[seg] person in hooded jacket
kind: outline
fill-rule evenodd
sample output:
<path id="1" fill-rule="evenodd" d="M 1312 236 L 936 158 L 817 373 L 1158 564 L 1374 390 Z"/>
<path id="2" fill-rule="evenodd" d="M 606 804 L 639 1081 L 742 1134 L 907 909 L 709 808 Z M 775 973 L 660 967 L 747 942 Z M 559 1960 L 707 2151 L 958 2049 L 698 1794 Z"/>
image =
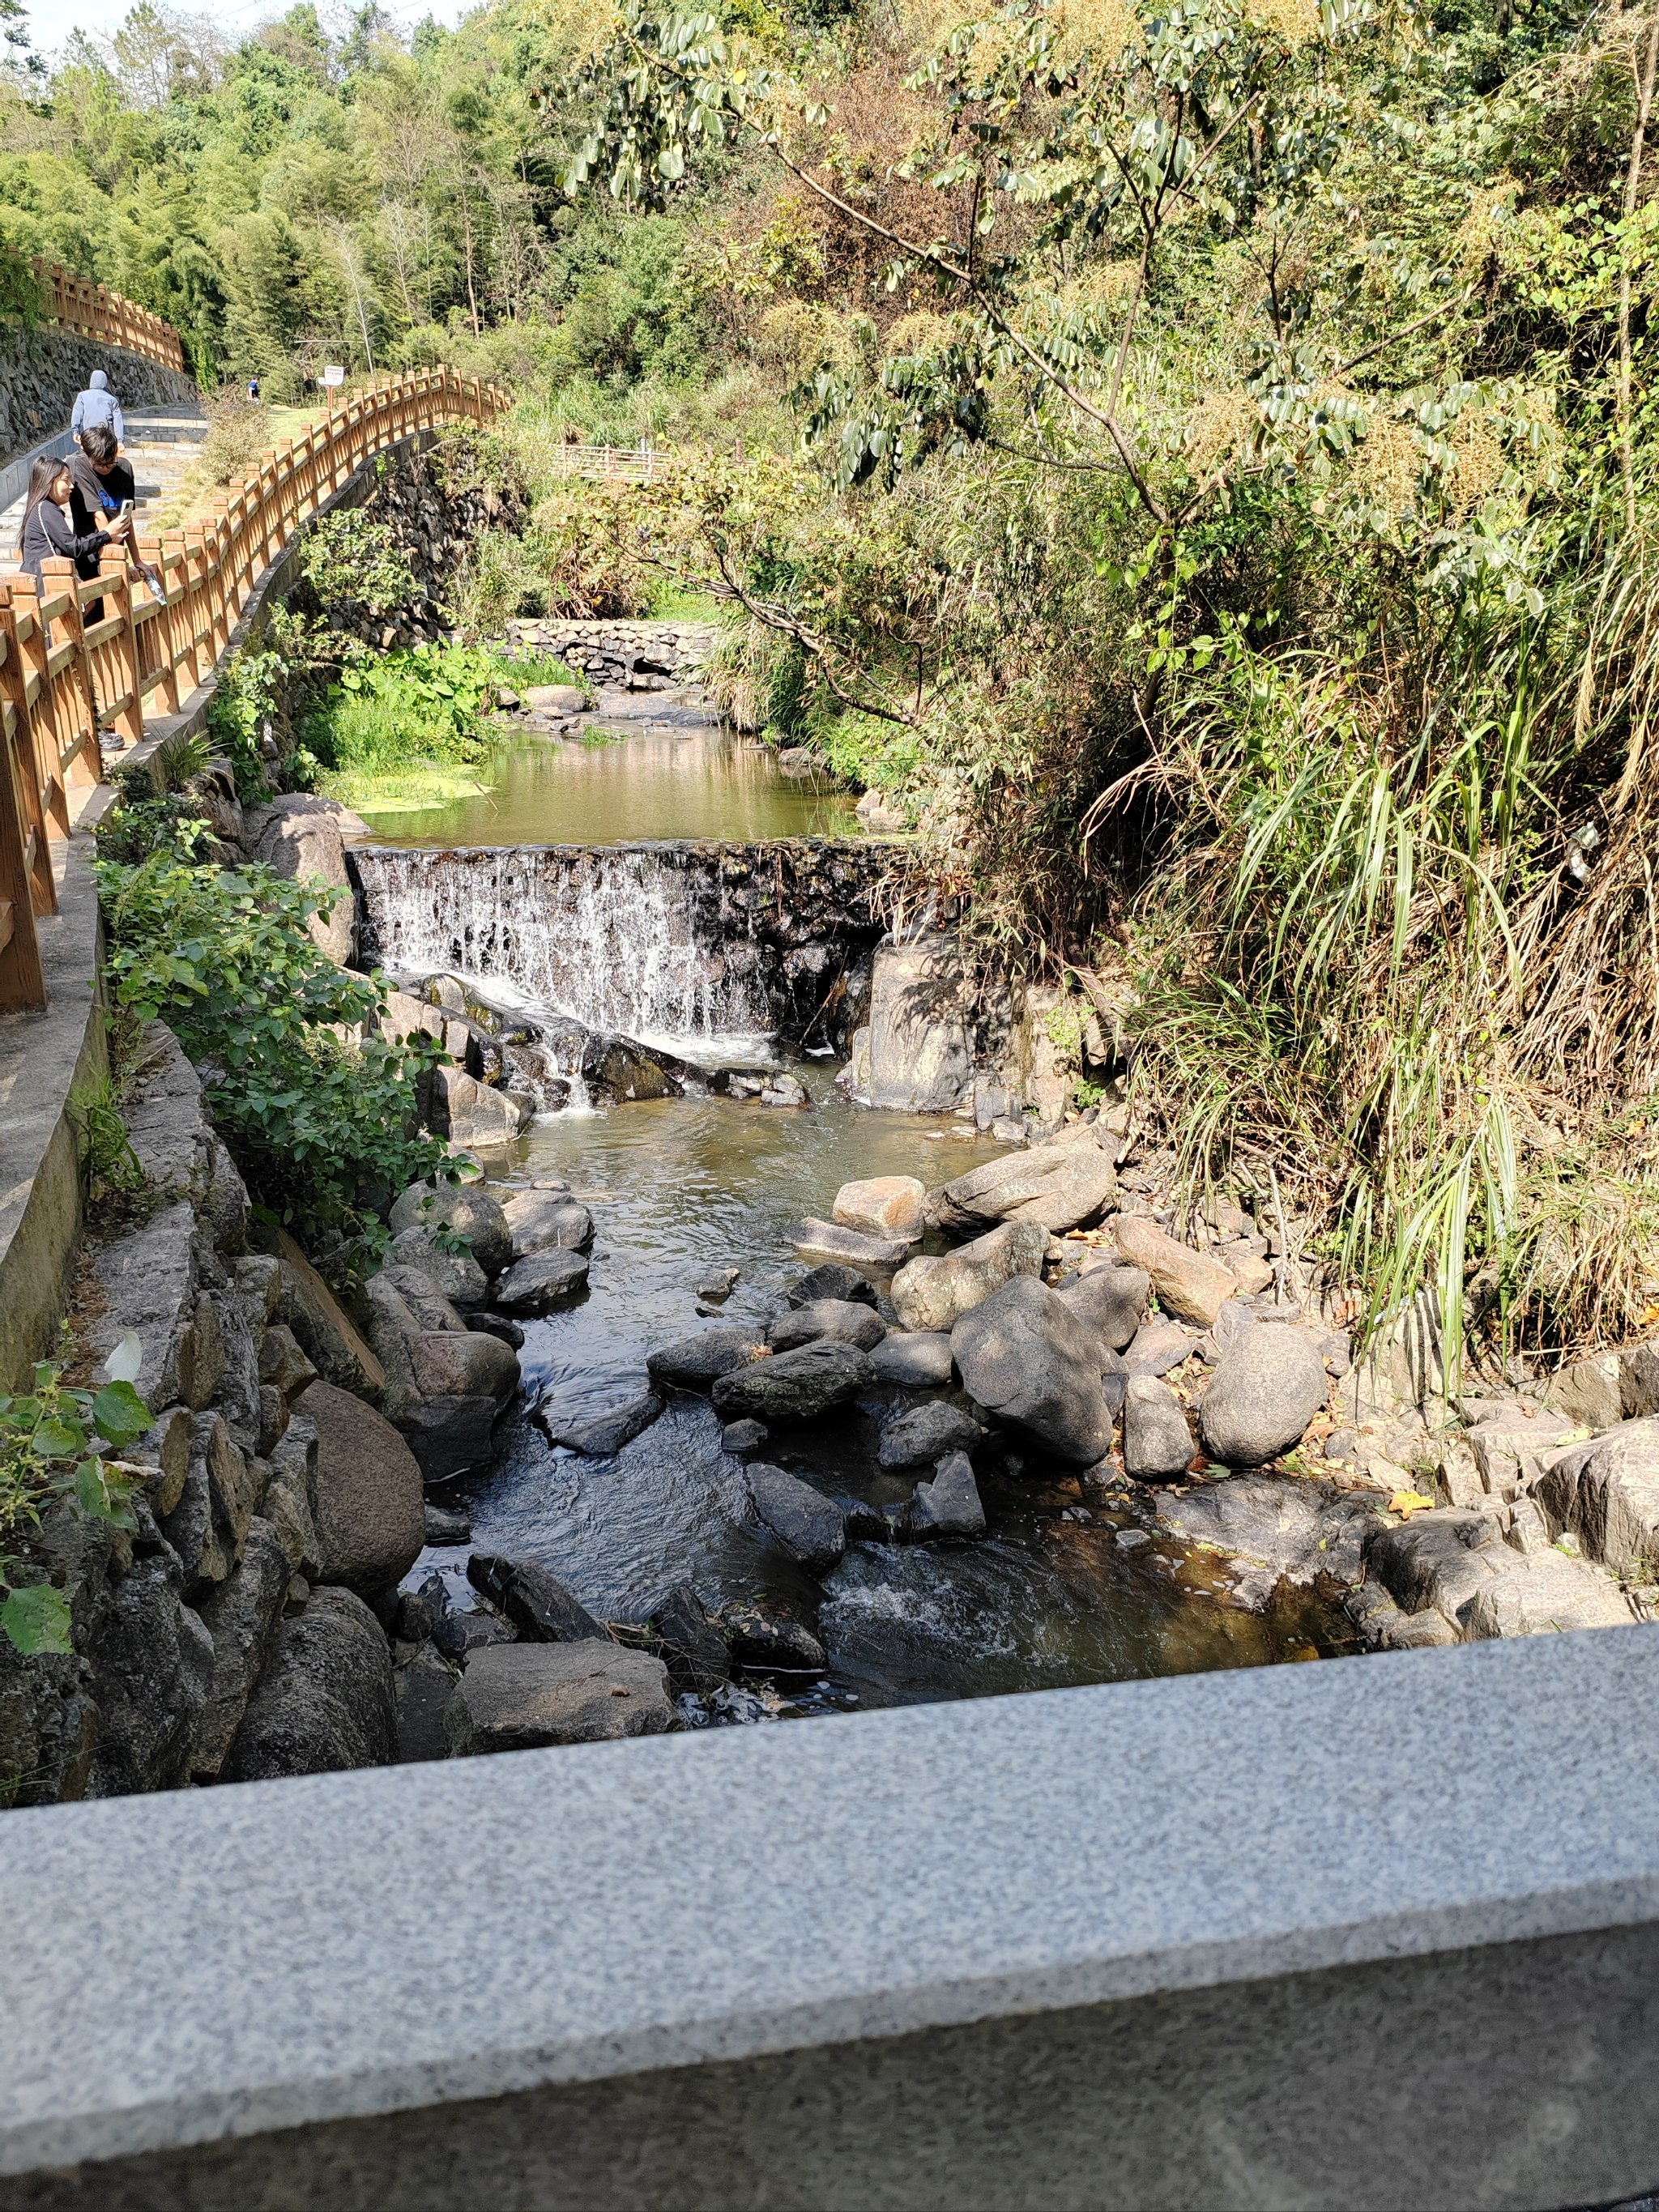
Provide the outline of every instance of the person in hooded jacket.
<path id="1" fill-rule="evenodd" d="M 102 369 L 92 371 L 87 389 L 77 394 L 72 410 L 70 429 L 78 440 L 83 431 L 95 424 L 112 428 L 118 447 L 125 443 L 125 420 L 119 401 L 109 388 L 107 375 Z"/>

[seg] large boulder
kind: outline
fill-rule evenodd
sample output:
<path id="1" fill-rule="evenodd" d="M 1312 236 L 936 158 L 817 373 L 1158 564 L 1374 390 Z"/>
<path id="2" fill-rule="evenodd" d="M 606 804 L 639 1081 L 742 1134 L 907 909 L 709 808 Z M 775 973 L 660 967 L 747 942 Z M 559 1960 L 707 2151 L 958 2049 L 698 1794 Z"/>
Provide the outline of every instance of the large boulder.
<path id="1" fill-rule="evenodd" d="M 659 1640 L 672 1685 L 678 1690 L 708 1696 L 730 1678 L 731 1661 L 726 1640 L 689 1584 L 676 1585 L 653 1611 L 647 1625 Z"/>
<path id="2" fill-rule="evenodd" d="M 999 1222 L 1012 1219 L 1033 1220 L 1052 1235 L 1077 1226 L 1097 1216 L 1115 1192 L 1115 1138 L 1102 1145 L 1096 1124 L 1065 1131 L 1061 1136 L 1021 1152 L 993 1159 L 929 1194 L 925 1210 L 927 1224 L 955 1234 L 975 1234 Z"/>
<path id="3" fill-rule="evenodd" d="M 1623 1574 L 1648 1580 L 1659 1561 L 1659 1419 L 1644 1418 L 1620 1425 L 1601 1436 L 1559 1456 L 1544 1469 L 1532 1493 L 1553 1527 L 1577 1536 L 1589 1557 Z"/>
<path id="4" fill-rule="evenodd" d="M 1048 1245 L 1047 1231 L 1035 1221 L 1010 1222 L 944 1255 L 915 1257 L 895 1274 L 890 1294 L 896 1313 L 904 1328 L 919 1330 L 945 1331 L 1007 1281 L 1018 1277 L 1037 1277 Z"/>
<path id="5" fill-rule="evenodd" d="M 892 1470 L 935 1464 L 945 1454 L 969 1454 L 985 1440 L 987 1431 L 962 1408 L 941 1401 L 932 1401 L 904 1410 L 887 1423 L 881 1434 L 877 1454 L 881 1466 Z"/>
<path id="6" fill-rule="evenodd" d="M 222 1768 L 226 1780 L 246 1781 L 391 1764 L 397 1757 L 398 1738 L 391 1650 L 385 1633 L 367 1605 L 349 1589 L 317 1589 L 301 1613 L 283 1623 L 272 1661 L 252 1693 Z"/>
<path id="7" fill-rule="evenodd" d="M 1294 1326 L 1273 1325 L 1248 1329 L 1222 1354 L 1199 1409 L 1200 1430 L 1206 1450 L 1212 1459 L 1226 1466 L 1257 1467 L 1294 1448 L 1326 1400 L 1328 1383 L 1322 1353 L 1309 1335 Z"/>
<path id="8" fill-rule="evenodd" d="M 967 990 L 959 949 L 954 938 L 938 934 L 902 946 L 884 943 L 877 948 L 872 965 L 871 1009 L 868 1030 L 854 1055 L 865 1101 L 871 1105 L 915 1112 L 951 1112 L 971 1092 L 972 1072 Z"/>
<path id="9" fill-rule="evenodd" d="M 951 1332 L 952 1357 L 969 1396 L 1066 1463 L 1083 1466 L 1096 1464 L 1110 1450 L 1114 1425 L 1101 1385 L 1098 1344 L 1086 1327 L 1053 1291 L 1027 1274 L 1007 1280 L 957 1321 Z"/>
<path id="10" fill-rule="evenodd" d="M 1135 1339 L 1146 1311 L 1150 1285 L 1147 1272 L 1139 1267 L 1109 1264 L 1090 1268 L 1058 1293 L 1086 1325 L 1096 1330 L 1106 1348 L 1121 1353 Z"/>
<path id="11" fill-rule="evenodd" d="M 611 1033 L 594 1033 L 587 1039 L 581 1060 L 581 1073 L 591 1097 L 617 1103 L 681 1096 L 689 1071 L 685 1062 L 632 1038 Z"/>
<path id="12" fill-rule="evenodd" d="M 848 1182 L 841 1187 L 832 1206 L 832 1219 L 838 1224 L 877 1237 L 921 1237 L 925 1187 L 915 1176 L 893 1176 Z"/>
<path id="13" fill-rule="evenodd" d="M 1150 1483 L 1178 1481 L 1184 1476 L 1194 1455 L 1194 1440 L 1183 1410 L 1168 1386 L 1152 1376 L 1133 1376 L 1127 1383 L 1123 1410 L 1123 1455 L 1126 1472 L 1134 1480 Z"/>
<path id="14" fill-rule="evenodd" d="M 870 1352 L 886 1334 L 885 1326 L 876 1311 L 867 1304 L 844 1299 L 823 1299 L 796 1307 L 777 1318 L 768 1329 L 768 1341 L 775 1352 L 783 1352 L 825 1338 L 849 1343 Z"/>
<path id="15" fill-rule="evenodd" d="M 483 1305 L 489 1293 L 485 1273 L 469 1250 L 452 1245 L 449 1232 L 436 1224 L 417 1224 L 402 1231 L 391 1241 L 390 1263 L 419 1270 L 459 1310 Z"/>
<path id="16" fill-rule="evenodd" d="M 1125 1262 L 1146 1270 L 1162 1304 L 1170 1313 L 1206 1328 L 1212 1326 L 1224 1302 L 1239 1289 L 1238 1281 L 1223 1264 L 1177 1242 L 1145 1216 L 1119 1215 L 1115 1230 L 1119 1251 Z"/>
<path id="17" fill-rule="evenodd" d="M 289 1326 L 324 1380 L 378 1402 L 387 1379 L 381 1362 L 291 1236 L 279 1230 L 275 1241 L 280 1269 L 282 1305 Z"/>
<path id="18" fill-rule="evenodd" d="M 642 1651 L 586 1642 L 571 1644 L 492 1644 L 473 1652 L 447 1707 L 446 1724 L 452 1756 L 629 1738 L 669 1731 L 678 1724 L 663 1662 Z"/>
<path id="19" fill-rule="evenodd" d="M 808 1483 L 775 1466 L 757 1462 L 747 1468 L 745 1479 L 750 1502 L 756 1516 L 791 1553 L 812 1572 L 825 1572 L 842 1558 L 845 1547 L 844 1510 Z"/>
<path id="20" fill-rule="evenodd" d="M 475 1553 L 467 1560 L 467 1578 L 526 1638 L 554 1642 L 608 1640 L 606 1630 L 586 1610 L 568 1588 L 538 1562 L 511 1560 L 491 1554 Z"/>
<path id="21" fill-rule="evenodd" d="M 874 1382 L 868 1355 L 852 1345 L 823 1338 L 802 1347 L 761 1359 L 722 1376 L 712 1387 L 714 1408 L 728 1420 L 749 1417 L 773 1425 L 811 1419 L 855 1398 Z"/>
<path id="22" fill-rule="evenodd" d="M 942 1331 L 890 1330 L 870 1354 L 876 1380 L 907 1389 L 925 1389 L 945 1386 L 951 1380 L 952 1366 L 949 1334 Z"/>
<path id="23" fill-rule="evenodd" d="M 394 1236 L 417 1226 L 441 1229 L 465 1240 L 473 1258 L 486 1276 L 495 1276 L 509 1264 L 517 1249 L 503 1206 L 491 1192 L 479 1184 L 422 1184 L 414 1185 L 402 1194 L 391 1210 L 390 1225 Z"/>
<path id="24" fill-rule="evenodd" d="M 210 1632 L 193 1607 L 183 1602 L 180 1563 L 163 1548 L 157 1556 L 138 1559 L 99 1595 L 83 1639 L 86 1682 L 102 1720 L 86 1792 L 94 1796 L 125 1795 L 179 1786 L 188 1779 L 197 1731 L 214 1686 L 215 1646 Z"/>
<path id="25" fill-rule="evenodd" d="M 1259 1603 L 1281 1579 L 1304 1588 L 1327 1576 L 1345 1583 L 1358 1583 L 1363 1570 L 1365 1539 L 1385 1524 L 1377 1496 L 1350 1493 L 1304 1480 L 1265 1476 L 1244 1476 L 1190 1489 L 1159 1502 L 1159 1518 L 1189 1543 L 1202 1544 L 1244 1561 L 1256 1571 L 1239 1585 L 1242 1594 Z"/>
<path id="26" fill-rule="evenodd" d="M 422 1468 L 403 1436 L 380 1412 L 331 1384 L 319 1380 L 309 1386 L 298 1401 L 299 1409 L 316 1429 L 315 1518 L 320 1555 L 319 1581 L 348 1586 L 367 1595 L 395 1585 L 414 1563 L 425 1542 Z"/>
<path id="27" fill-rule="evenodd" d="M 319 878 L 337 894 L 329 916 L 313 915 L 307 925 L 314 940 L 339 966 L 349 963 L 355 950 L 354 895 L 344 856 L 346 842 L 368 835 L 368 824 L 339 802 L 313 793 L 290 793 L 244 811 L 244 842 L 252 857 L 268 865 L 277 876 L 291 880 Z"/>
<path id="28" fill-rule="evenodd" d="M 589 1208 L 568 1193 L 532 1188 L 516 1192 L 505 1201 L 501 1209 L 510 1243 L 509 1258 L 518 1259 L 553 1248 L 586 1253 L 593 1243 L 594 1225 Z"/>
<path id="29" fill-rule="evenodd" d="M 635 1392 L 602 1409 L 561 1405 L 556 1394 L 538 1405 L 532 1417 L 553 1443 L 594 1457 L 611 1456 L 658 1419 L 664 1409 L 664 1400 L 653 1391 Z"/>
<path id="30" fill-rule="evenodd" d="M 431 1072 L 431 1119 L 437 1133 L 447 1137 L 457 1146 L 482 1149 L 504 1146 L 517 1139 L 534 1115 L 533 1103 L 520 1094 L 483 1085 L 461 1069 L 440 1065 Z"/>
<path id="31" fill-rule="evenodd" d="M 796 1308 L 828 1299 L 854 1300 L 873 1307 L 877 1303 L 877 1291 L 866 1279 L 850 1266 L 832 1260 L 812 1269 L 789 1285 L 785 1293 L 787 1304 Z"/>
<path id="32" fill-rule="evenodd" d="M 908 1532 L 914 1541 L 970 1537 L 984 1533 L 986 1518 L 971 1463 L 964 1453 L 955 1452 L 939 1460 L 933 1480 L 917 1484 L 908 1512 Z"/>
<path id="33" fill-rule="evenodd" d="M 794 1249 L 801 1256 L 882 1273 L 901 1266 L 915 1251 L 915 1238 L 880 1237 L 808 1216 L 796 1224 L 791 1236 Z"/>
<path id="34" fill-rule="evenodd" d="M 750 1327 L 724 1324 L 660 1348 L 647 1355 L 647 1370 L 653 1383 L 708 1390 L 720 1377 L 764 1356 L 766 1347 Z"/>
<path id="35" fill-rule="evenodd" d="M 589 1272 L 587 1258 L 573 1250 L 557 1247 L 534 1252 L 516 1261 L 497 1279 L 493 1294 L 494 1304 L 507 1312 L 537 1316 L 551 1311 L 586 1287 Z"/>

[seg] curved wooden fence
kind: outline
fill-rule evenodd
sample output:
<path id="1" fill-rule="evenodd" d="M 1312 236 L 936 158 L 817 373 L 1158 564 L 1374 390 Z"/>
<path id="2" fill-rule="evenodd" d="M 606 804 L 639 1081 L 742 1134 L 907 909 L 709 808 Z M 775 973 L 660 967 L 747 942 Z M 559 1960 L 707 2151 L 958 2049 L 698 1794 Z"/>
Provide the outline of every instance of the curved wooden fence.
<path id="1" fill-rule="evenodd" d="M 40 289 L 42 318 L 85 337 L 141 355 L 172 369 L 184 371 L 185 361 L 179 333 L 160 316 L 102 285 L 37 258 L 32 264 Z"/>
<path id="2" fill-rule="evenodd" d="M 496 388 L 441 370 L 414 372 L 362 392 L 284 447 L 266 453 L 259 467 L 204 521 L 137 541 L 139 557 L 163 578 L 161 601 L 134 583 L 121 547 L 106 548 L 97 577 L 81 579 L 69 560 L 47 561 L 40 583 L 24 574 L 0 580 L 0 1012 L 46 1004 L 34 917 L 57 911 L 50 845 L 70 835 L 72 789 L 100 780 L 99 728 L 112 728 L 128 743 L 143 738 L 147 715 L 172 715 L 215 668 L 257 583 L 301 523 L 325 504 L 372 455 L 416 432 L 462 421 L 487 422 L 510 403 Z"/>

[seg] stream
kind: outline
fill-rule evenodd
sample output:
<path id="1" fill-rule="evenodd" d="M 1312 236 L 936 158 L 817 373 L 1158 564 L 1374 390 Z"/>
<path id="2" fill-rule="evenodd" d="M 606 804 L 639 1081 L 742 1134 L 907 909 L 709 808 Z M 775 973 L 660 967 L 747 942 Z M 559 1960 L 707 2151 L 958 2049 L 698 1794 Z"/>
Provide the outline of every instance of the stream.
<path id="1" fill-rule="evenodd" d="M 1346 1616 L 1316 1594 L 1281 1586 L 1265 1613 L 1244 1607 L 1218 1555 L 1183 1550 L 1128 1492 L 1106 1494 L 992 1440 L 975 1455 L 988 1533 L 941 1547 L 858 1541 L 820 1583 L 746 1516 L 743 1463 L 721 1449 L 721 1420 L 706 1398 L 674 1391 L 661 1417 L 612 1456 L 591 1457 L 551 1443 L 532 1416 L 538 1404 L 595 1413 L 645 1389 L 647 1352 L 720 1322 L 765 1323 L 803 1269 L 790 1234 L 801 1215 L 827 1216 L 843 1182 L 890 1174 L 944 1182 L 1000 1149 L 957 1121 L 853 1108 L 833 1085 L 836 1058 L 789 1054 L 825 973 L 865 958 L 879 926 L 824 942 L 823 878 L 857 860 L 848 798 L 783 777 L 772 754 L 711 725 L 694 701 L 640 701 L 592 719 L 583 737 L 529 738 L 501 748 L 488 795 L 416 815 L 370 816 L 375 838 L 357 857 L 368 943 L 394 971 L 457 970 L 499 998 L 651 1039 L 702 1065 L 785 1057 L 811 1094 L 807 1109 L 768 1107 L 750 1097 L 692 1095 L 543 1115 L 486 1172 L 504 1186 L 562 1180 L 591 1208 L 597 1228 L 587 1291 L 570 1307 L 526 1326 L 521 1398 L 499 1429 L 494 1462 L 430 1492 L 471 1521 L 470 1545 L 425 1551 L 404 1586 L 441 1571 L 458 1608 L 477 1603 L 465 1567 L 471 1550 L 540 1561 L 602 1620 L 638 1623 L 678 1583 L 690 1583 L 710 1611 L 737 1597 L 779 1601 L 817 1633 L 830 1662 L 822 1680 L 782 1675 L 726 1693 L 712 1718 L 746 1720 L 1305 1659 L 1352 1647 Z M 917 1476 L 881 1469 L 875 1447 L 889 1409 L 932 1395 L 876 1386 L 854 1406 L 769 1439 L 763 1455 L 830 1492 L 880 1508 L 908 1498 Z M 699 1294 L 698 1285 L 733 1267 L 739 1279 L 724 1304 Z"/>

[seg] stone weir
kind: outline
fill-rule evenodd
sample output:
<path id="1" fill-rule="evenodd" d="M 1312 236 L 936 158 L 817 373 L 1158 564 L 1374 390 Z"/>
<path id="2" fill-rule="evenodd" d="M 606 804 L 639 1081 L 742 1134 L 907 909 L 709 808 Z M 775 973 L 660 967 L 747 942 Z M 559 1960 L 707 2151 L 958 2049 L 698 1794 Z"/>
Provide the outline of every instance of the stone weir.
<path id="1" fill-rule="evenodd" d="M 844 1050 L 852 1029 L 866 1018 L 872 951 L 884 932 L 876 896 L 896 857 L 890 845 L 799 838 L 744 845 L 687 842 L 436 850 L 362 847 L 354 851 L 362 957 L 398 972 L 452 970 L 507 981 L 528 998 L 598 1030 L 678 1040 L 687 1050 L 735 1034 L 769 1035 L 796 1046 L 825 1042 Z"/>

